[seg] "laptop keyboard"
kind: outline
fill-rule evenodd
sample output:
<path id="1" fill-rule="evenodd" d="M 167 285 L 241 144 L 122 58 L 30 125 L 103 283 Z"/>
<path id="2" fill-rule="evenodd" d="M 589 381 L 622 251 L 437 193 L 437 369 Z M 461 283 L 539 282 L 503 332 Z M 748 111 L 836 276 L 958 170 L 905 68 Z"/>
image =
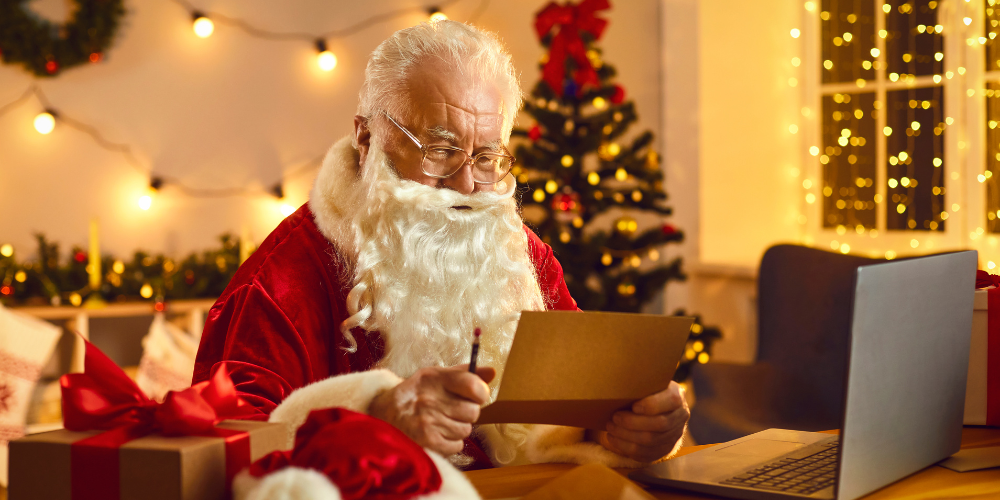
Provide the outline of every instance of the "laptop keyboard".
<path id="1" fill-rule="evenodd" d="M 836 473 L 836 462 L 839 450 L 839 442 L 833 442 L 826 445 L 817 453 L 798 459 L 787 458 L 775 461 L 720 482 L 724 484 L 766 490 L 808 495 L 834 484 Z"/>

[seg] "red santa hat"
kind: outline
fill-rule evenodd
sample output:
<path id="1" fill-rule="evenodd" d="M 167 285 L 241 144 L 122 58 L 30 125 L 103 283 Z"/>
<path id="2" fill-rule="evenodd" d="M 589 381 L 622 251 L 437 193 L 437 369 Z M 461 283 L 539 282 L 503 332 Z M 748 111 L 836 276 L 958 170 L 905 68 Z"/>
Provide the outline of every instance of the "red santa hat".
<path id="1" fill-rule="evenodd" d="M 297 429 L 294 449 L 274 452 L 258 460 L 236 477 L 233 486 L 234 500 L 348 500 L 361 499 L 386 500 L 420 500 L 479 499 L 479 495 L 463 474 L 439 454 L 421 447 L 397 429 L 382 420 L 342 408 L 330 408 L 311 411 L 304 424 Z"/>

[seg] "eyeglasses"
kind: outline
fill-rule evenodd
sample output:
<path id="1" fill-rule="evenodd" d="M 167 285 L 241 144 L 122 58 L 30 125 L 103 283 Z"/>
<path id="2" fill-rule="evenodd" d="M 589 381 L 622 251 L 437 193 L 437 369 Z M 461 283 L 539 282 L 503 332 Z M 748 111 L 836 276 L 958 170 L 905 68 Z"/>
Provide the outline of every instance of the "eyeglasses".
<path id="1" fill-rule="evenodd" d="M 408 130 L 402 126 L 386 113 L 385 116 L 406 135 L 407 135 L 422 152 L 421 167 L 422 172 L 431 177 L 441 179 L 448 178 L 455 174 L 467 163 L 472 160 L 473 181 L 480 184 L 490 184 L 497 183 L 506 176 L 511 169 L 515 157 L 505 152 L 482 152 L 470 157 L 466 151 L 458 147 L 439 145 L 432 146 L 423 144 Z"/>

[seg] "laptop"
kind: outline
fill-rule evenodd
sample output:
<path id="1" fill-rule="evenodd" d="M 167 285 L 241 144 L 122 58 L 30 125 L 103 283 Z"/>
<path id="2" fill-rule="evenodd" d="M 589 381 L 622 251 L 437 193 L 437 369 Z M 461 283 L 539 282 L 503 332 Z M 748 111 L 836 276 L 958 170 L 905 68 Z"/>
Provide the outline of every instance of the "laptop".
<path id="1" fill-rule="evenodd" d="M 816 498 L 854 500 L 950 456 L 960 449 L 973 305 L 977 251 L 964 251 L 863 266 L 856 270 L 843 420 L 840 435 L 777 429 L 770 429 L 653 465 L 629 475 L 642 483 L 744 499 Z"/>

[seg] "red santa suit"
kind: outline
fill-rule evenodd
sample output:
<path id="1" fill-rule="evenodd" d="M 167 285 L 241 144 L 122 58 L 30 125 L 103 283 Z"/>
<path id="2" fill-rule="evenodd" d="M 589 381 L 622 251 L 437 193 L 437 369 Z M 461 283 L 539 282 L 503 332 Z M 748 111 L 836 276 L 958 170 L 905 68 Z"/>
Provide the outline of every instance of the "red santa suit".
<path id="1" fill-rule="evenodd" d="M 320 171 L 311 201 L 283 220 L 239 269 L 222 295 L 209 311 L 194 369 L 193 383 L 207 379 L 215 365 L 224 361 L 240 395 L 260 411 L 260 420 L 285 421 L 298 428 L 312 409 L 337 406 L 364 413 L 375 396 L 399 383 L 402 379 L 387 370 L 374 368 L 384 354 L 385 344 L 377 332 L 352 331 L 358 349 L 349 353 L 347 341 L 338 326 L 350 316 L 346 302 L 352 283 L 345 257 L 316 224 L 331 218 L 326 205 L 316 202 L 316 191 L 351 167 L 357 168 L 357 156 L 349 141 L 342 140 L 332 149 Z M 638 466 L 635 462 L 614 454 L 593 443 L 574 444 L 583 440 L 583 429 L 536 426 L 528 443 L 534 447 L 527 461 L 601 462 L 614 466 Z M 566 288 L 563 272 L 550 247 L 525 226 L 530 256 L 548 309 L 577 310 L 577 306 Z M 493 466 L 479 439 L 469 438 L 463 452 L 475 460 L 469 469 Z M 289 443 L 294 443 L 294 434 L 289 434 Z"/>

